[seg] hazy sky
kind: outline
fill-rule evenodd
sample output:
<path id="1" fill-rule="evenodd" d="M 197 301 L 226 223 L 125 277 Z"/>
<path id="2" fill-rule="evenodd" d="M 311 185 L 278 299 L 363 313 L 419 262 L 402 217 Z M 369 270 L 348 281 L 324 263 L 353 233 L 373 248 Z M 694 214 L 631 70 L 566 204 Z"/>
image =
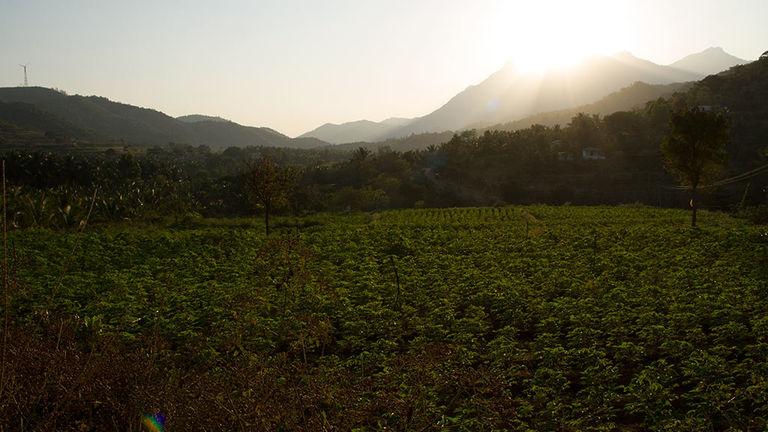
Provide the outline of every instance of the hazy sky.
<path id="1" fill-rule="evenodd" d="M 0 86 L 15 86 L 23 81 L 20 63 L 29 62 L 29 84 L 63 89 L 70 93 L 101 95 L 117 101 L 158 109 L 171 115 L 198 113 L 222 116 L 247 125 L 268 126 L 293 136 L 328 122 L 336 123 L 361 119 L 381 120 L 391 116 L 413 117 L 431 112 L 467 86 L 481 81 L 511 59 L 533 63 L 589 53 L 605 53 L 623 50 L 659 63 L 668 63 L 690 53 L 716 45 L 741 58 L 755 59 L 768 48 L 768 0 L 647 0 L 627 1 L 377 0 L 219 0 L 215 1 L 127 0 L 0 0 Z"/>

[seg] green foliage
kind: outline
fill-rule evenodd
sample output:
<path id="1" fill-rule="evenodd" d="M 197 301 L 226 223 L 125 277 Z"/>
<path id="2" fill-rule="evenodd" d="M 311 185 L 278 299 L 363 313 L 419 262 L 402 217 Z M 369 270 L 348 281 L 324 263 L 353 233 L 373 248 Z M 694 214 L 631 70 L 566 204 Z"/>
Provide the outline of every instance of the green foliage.
<path id="1" fill-rule="evenodd" d="M 728 139 L 728 121 L 723 113 L 695 107 L 672 113 L 670 120 L 670 130 L 669 134 L 662 143 L 662 150 L 667 168 L 685 185 L 694 189 L 713 180 L 722 171 L 727 155 L 725 149 Z"/>
<path id="2" fill-rule="evenodd" d="M 0 419 L 25 418 L 27 428 L 48 428 L 54 412 L 71 414 L 59 417 L 58 430 L 109 419 L 123 425 L 154 409 L 167 413 L 172 429 L 243 430 L 417 430 L 440 428 L 452 430 L 762 430 L 768 425 L 765 394 L 768 387 L 768 300 L 768 244 L 764 229 L 717 213 L 702 212 L 702 230 L 686 232 L 686 212 L 638 207 L 531 207 L 393 210 L 374 214 L 318 215 L 299 219 L 277 218 L 274 235 L 267 238 L 253 220 L 200 220 L 175 228 L 104 226 L 86 234 L 24 229 L 11 233 L 19 288 L 13 295 L 13 325 L 51 341 L 47 346 L 20 334 L 8 371 L 19 386 L 13 403 L 0 401 Z M 74 329 L 74 346 L 60 344 L 61 322 Z M 106 368 L 103 376 L 92 369 L 110 362 L 125 366 Z M 38 376 L 72 389 L 62 393 Z M 79 375 L 104 385 L 77 384 Z M 56 363 L 78 372 L 71 379 Z M 24 346 L 37 350 L 23 358 Z"/>
<path id="3" fill-rule="evenodd" d="M 728 121 L 723 113 L 702 108 L 696 107 L 673 112 L 670 118 L 670 131 L 662 142 L 661 149 L 664 156 L 667 169 L 681 181 L 691 192 L 690 205 L 692 209 L 692 225 L 696 227 L 699 188 L 714 180 L 723 170 L 727 157 L 725 149 L 728 139 Z"/>
<path id="4" fill-rule="evenodd" d="M 71 95 L 40 87 L 0 87 L 0 119 L 42 132 L 64 133 L 68 141 L 127 143 L 132 145 L 151 146 L 164 145 L 170 142 L 177 142 L 208 146 L 222 149 L 232 146 L 263 146 L 297 148 L 310 148 L 325 145 L 322 141 L 311 139 L 292 139 L 269 128 L 243 126 L 232 122 L 210 121 L 191 122 L 178 120 L 157 111 L 111 101 L 104 97 Z"/>
<path id="5" fill-rule="evenodd" d="M 288 167 L 282 167 L 277 164 L 267 155 L 257 160 L 249 162 L 246 174 L 246 186 L 249 200 L 254 207 L 263 211 L 265 222 L 265 233 L 269 235 L 269 219 L 272 212 L 288 205 L 288 201 L 295 178 L 295 172 Z"/>

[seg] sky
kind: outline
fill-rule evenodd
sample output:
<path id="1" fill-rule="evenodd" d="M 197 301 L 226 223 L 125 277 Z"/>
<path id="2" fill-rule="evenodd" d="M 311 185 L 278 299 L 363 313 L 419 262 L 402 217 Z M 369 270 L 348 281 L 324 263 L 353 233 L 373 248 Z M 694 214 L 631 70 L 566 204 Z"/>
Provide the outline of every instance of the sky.
<path id="1" fill-rule="evenodd" d="M 71 94 L 97 95 L 121 102 L 156 109 L 173 116 L 195 113 L 220 116 L 249 126 L 268 126 L 293 137 L 328 122 L 335 123 L 365 119 L 379 121 L 389 117 L 414 117 L 430 113 L 469 85 L 478 83 L 510 61 L 523 68 L 535 69 L 573 61 L 588 54 L 609 54 L 624 50 L 662 65 L 715 45 L 736 56 L 752 61 L 768 48 L 768 0 L 582 0 L 578 1 L 450 0 L 161 0 L 0 0 L 0 87 L 20 85 L 23 81 L 22 63 L 29 63 L 29 84 L 61 89 Z"/>

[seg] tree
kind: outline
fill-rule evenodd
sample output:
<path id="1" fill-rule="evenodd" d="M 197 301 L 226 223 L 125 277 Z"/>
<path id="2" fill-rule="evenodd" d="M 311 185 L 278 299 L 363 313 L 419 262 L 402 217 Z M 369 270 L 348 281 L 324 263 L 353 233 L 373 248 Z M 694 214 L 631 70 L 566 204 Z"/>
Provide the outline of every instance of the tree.
<path id="1" fill-rule="evenodd" d="M 670 117 L 670 130 L 662 142 L 661 148 L 667 170 L 679 179 L 681 183 L 690 190 L 690 206 L 692 210 L 691 224 L 695 227 L 697 214 L 698 202 L 697 194 L 701 186 L 713 180 L 720 172 L 724 166 L 727 155 L 725 149 L 728 139 L 728 119 L 720 112 L 694 107 L 680 110 L 672 113 Z"/>
<path id="2" fill-rule="evenodd" d="M 576 158 L 580 158 L 584 148 L 591 147 L 596 147 L 606 151 L 608 144 L 608 140 L 599 115 L 588 115 L 583 113 L 579 113 L 571 119 L 566 130 L 567 141 L 571 144 L 571 150 Z"/>
<path id="3" fill-rule="evenodd" d="M 247 189 L 250 200 L 256 208 L 260 208 L 264 210 L 265 232 L 269 236 L 269 222 L 270 216 L 273 210 L 287 203 L 291 185 L 294 177 L 293 172 L 290 168 L 278 166 L 269 156 L 264 156 L 256 160 L 248 163 L 247 176 Z"/>

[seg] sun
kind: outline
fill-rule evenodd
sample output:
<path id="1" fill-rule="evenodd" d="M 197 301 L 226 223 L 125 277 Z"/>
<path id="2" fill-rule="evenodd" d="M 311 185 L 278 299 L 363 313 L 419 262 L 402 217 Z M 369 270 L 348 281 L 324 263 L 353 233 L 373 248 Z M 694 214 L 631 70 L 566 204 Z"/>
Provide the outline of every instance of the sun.
<path id="1" fill-rule="evenodd" d="M 505 18 L 496 41 L 498 45 L 495 50 L 507 56 L 516 69 L 525 72 L 534 73 L 571 66 L 590 56 L 612 54 L 628 48 L 631 26 L 624 25 L 626 11 L 621 10 L 621 2 L 575 1 L 534 1 L 529 2 L 504 2 L 499 5 L 498 15 Z"/>

